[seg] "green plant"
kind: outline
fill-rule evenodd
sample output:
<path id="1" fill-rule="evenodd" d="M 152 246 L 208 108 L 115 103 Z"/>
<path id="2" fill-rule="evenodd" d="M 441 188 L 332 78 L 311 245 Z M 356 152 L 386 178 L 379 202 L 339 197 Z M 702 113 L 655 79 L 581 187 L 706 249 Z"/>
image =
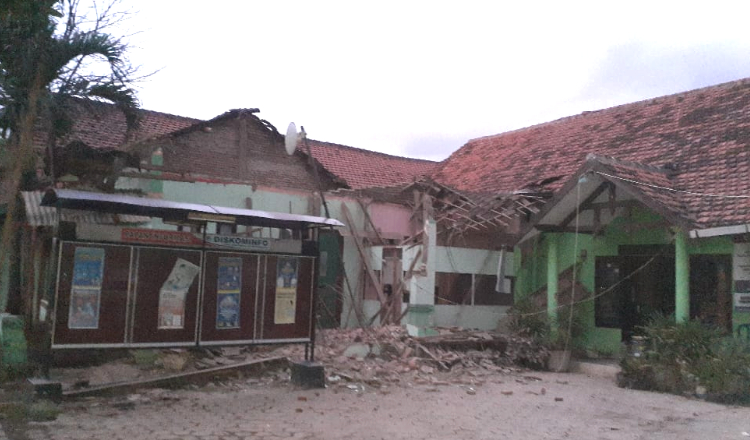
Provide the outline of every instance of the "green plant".
<path id="1" fill-rule="evenodd" d="M 641 357 L 626 357 L 621 363 L 622 371 L 618 382 L 621 386 L 683 394 L 698 394 L 710 400 L 724 402 L 750 402 L 750 345 L 747 341 L 724 337 L 718 329 L 693 321 L 676 324 L 674 319 L 662 316 L 654 316 L 650 323 L 640 329 L 647 340 L 647 348 Z"/>
<path id="2" fill-rule="evenodd" d="M 41 400 L 31 404 L 26 410 L 26 417 L 31 421 L 39 422 L 46 421 L 54 421 L 61 412 L 59 406 L 47 400 Z"/>
<path id="3" fill-rule="evenodd" d="M 132 355 L 134 363 L 138 366 L 143 368 L 147 368 L 154 367 L 156 363 L 159 358 L 159 352 L 155 350 L 142 349 L 144 350 L 136 350 L 132 351 Z"/>
<path id="4" fill-rule="evenodd" d="M 705 388 L 708 397 L 713 400 L 725 402 L 750 402 L 750 345 L 747 341 L 731 338 L 723 338 L 713 345 L 710 355 L 701 358 L 694 362 L 691 371 L 699 385 Z"/>
<path id="5" fill-rule="evenodd" d="M 514 334 L 523 337 L 527 337 L 536 340 L 544 339 L 548 331 L 548 325 L 545 312 L 541 308 L 536 305 L 530 297 L 526 297 L 517 301 L 509 311 L 509 330 Z"/>
<path id="6" fill-rule="evenodd" d="M 722 334 L 715 328 L 707 326 L 696 320 L 693 320 L 676 325 L 674 317 L 654 314 L 648 325 L 639 327 L 639 331 L 645 336 L 648 344 L 647 351 L 648 355 L 660 357 L 667 361 L 690 363 L 710 354 L 714 343 L 722 338 Z"/>
<path id="7" fill-rule="evenodd" d="M 576 338 L 583 334 L 585 327 L 580 310 L 576 306 L 562 305 L 557 311 L 557 319 L 550 319 L 546 311 L 534 303 L 532 298 L 528 297 L 517 301 L 509 312 L 510 317 L 509 328 L 513 334 L 531 339 L 549 350 L 571 350 L 574 346 Z"/>
<path id="8" fill-rule="evenodd" d="M 557 318 L 553 319 L 545 318 L 547 327 L 542 343 L 547 346 L 549 350 L 564 350 L 569 351 L 573 349 L 577 339 L 583 334 L 585 327 L 581 312 L 576 306 L 564 305 L 557 309 Z"/>

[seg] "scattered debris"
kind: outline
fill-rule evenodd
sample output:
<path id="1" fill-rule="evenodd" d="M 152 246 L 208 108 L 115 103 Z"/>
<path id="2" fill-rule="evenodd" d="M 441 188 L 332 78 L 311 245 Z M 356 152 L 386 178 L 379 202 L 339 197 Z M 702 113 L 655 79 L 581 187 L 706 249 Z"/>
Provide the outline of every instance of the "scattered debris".
<path id="1" fill-rule="evenodd" d="M 513 356 L 521 351 L 518 347 L 531 347 L 525 340 L 496 332 L 480 331 L 469 331 L 459 328 L 440 328 L 437 336 L 418 338 L 409 336 L 402 326 L 383 326 L 374 328 L 334 329 L 319 331 L 316 343 L 316 360 L 325 366 L 328 386 L 342 384 L 366 384 L 375 388 L 403 384 L 433 385 L 438 384 L 463 384 L 474 385 L 485 382 L 484 377 L 498 373 L 516 373 L 524 370 L 516 364 Z M 275 349 L 273 353 L 293 359 L 302 356 L 304 346 L 286 346 Z M 538 377 L 528 376 L 526 380 L 540 381 Z"/>
<path id="2" fill-rule="evenodd" d="M 368 328 L 320 330 L 317 334 L 315 359 L 326 371 L 320 378 L 322 385 L 346 388 L 360 394 L 366 390 L 384 392 L 390 386 L 423 386 L 430 389 L 440 386 L 459 385 L 472 395 L 484 382 L 503 383 L 496 378 L 503 374 L 514 374 L 518 383 L 540 382 L 542 378 L 529 375 L 521 376 L 526 370 L 519 361 L 533 356 L 534 345 L 525 339 L 488 331 L 469 331 L 459 328 L 440 328 L 437 336 L 418 338 L 409 336 L 403 327 L 396 325 Z M 79 396 L 116 392 L 130 392 L 134 389 L 150 386 L 226 387 L 240 389 L 259 385 L 291 381 L 293 372 L 284 364 L 276 362 L 276 368 L 254 376 L 243 371 L 242 365 L 264 360 L 273 361 L 280 359 L 300 360 L 304 358 L 305 346 L 300 344 L 280 346 L 241 346 L 192 349 L 133 350 L 129 357 L 86 369 L 71 369 L 57 371 L 65 396 Z M 219 370 L 228 378 L 224 382 L 213 378 Z M 124 410 L 130 406 L 124 402 L 121 406 Z"/>

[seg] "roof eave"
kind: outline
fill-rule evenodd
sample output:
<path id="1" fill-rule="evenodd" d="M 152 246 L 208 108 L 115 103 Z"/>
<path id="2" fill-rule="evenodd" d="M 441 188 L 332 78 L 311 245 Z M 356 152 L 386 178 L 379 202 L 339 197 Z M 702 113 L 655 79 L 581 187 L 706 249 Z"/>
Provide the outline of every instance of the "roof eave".
<path id="1" fill-rule="evenodd" d="M 530 220 L 519 232 L 517 244 L 528 238 L 535 228 L 570 192 L 574 190 L 584 176 L 594 174 L 603 181 L 607 181 L 624 190 L 636 200 L 663 217 L 671 224 L 687 232 L 693 230 L 695 226 L 694 222 L 689 219 L 677 215 L 662 204 L 642 192 L 634 185 L 618 179 L 613 179 L 599 173 L 607 171 L 597 157 L 588 159 L 554 195 L 552 199 L 543 206 L 540 212 L 532 216 Z"/>

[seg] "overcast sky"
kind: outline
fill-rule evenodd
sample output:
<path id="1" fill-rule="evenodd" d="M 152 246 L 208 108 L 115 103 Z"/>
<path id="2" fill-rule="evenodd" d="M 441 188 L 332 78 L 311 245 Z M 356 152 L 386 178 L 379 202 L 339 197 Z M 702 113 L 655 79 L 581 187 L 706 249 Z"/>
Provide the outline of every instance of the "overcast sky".
<path id="1" fill-rule="evenodd" d="M 235 108 L 260 108 L 260 115 L 284 133 L 290 121 L 303 125 L 311 138 L 398 155 L 442 160 L 473 138 L 504 132 L 565 116 L 738 79 L 750 76 L 750 1 L 721 2 L 608 2 L 392 1 L 183 1 L 123 0 L 137 13 L 127 24 L 128 31 L 141 31 L 132 38 L 131 60 L 145 71 L 160 71 L 140 85 L 139 96 L 145 109 L 205 119 Z"/>

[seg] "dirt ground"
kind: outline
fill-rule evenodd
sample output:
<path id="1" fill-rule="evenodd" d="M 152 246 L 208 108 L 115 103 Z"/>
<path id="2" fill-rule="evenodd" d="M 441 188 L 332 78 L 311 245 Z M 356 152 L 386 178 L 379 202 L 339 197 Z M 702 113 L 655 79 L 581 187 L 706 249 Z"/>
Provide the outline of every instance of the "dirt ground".
<path id="1" fill-rule="evenodd" d="M 262 439 L 287 438 L 318 439 L 565 439 L 741 439 L 750 436 L 750 408 L 724 406 L 683 397 L 617 388 L 612 380 L 575 374 L 527 372 L 494 374 L 472 384 L 402 384 L 378 388 L 365 385 L 337 384 L 316 390 L 300 390 L 281 380 L 267 382 L 253 378 L 227 382 L 193 390 L 151 390 L 116 398 L 91 398 L 62 404 L 62 414 L 53 422 L 32 423 L 8 438 L 45 439 Z"/>
<path id="2" fill-rule="evenodd" d="M 750 437 L 750 408 L 718 405 L 687 397 L 617 388 L 613 378 L 591 377 L 582 374 L 538 372 L 517 367 L 509 359 L 532 349 L 517 341 L 502 352 L 494 350 L 494 334 L 446 332 L 440 344 L 411 340 L 398 328 L 382 328 L 375 331 L 333 331 L 321 336 L 316 356 L 325 367 L 326 388 L 305 390 L 292 386 L 288 369 L 273 370 L 257 375 L 243 374 L 174 390 L 143 389 L 115 397 L 92 397 L 66 401 L 55 408 L 61 412 L 53 422 L 32 422 L 1 420 L 0 440 L 65 439 L 308 439 L 565 439 L 740 439 Z M 236 347 L 199 352 L 164 350 L 156 353 L 138 352 L 131 356 L 91 367 L 55 369 L 51 375 L 67 389 L 139 379 L 279 355 L 301 360 L 304 351 L 300 345 L 261 349 Z M 483 349 L 454 350 L 468 340 Z"/>

